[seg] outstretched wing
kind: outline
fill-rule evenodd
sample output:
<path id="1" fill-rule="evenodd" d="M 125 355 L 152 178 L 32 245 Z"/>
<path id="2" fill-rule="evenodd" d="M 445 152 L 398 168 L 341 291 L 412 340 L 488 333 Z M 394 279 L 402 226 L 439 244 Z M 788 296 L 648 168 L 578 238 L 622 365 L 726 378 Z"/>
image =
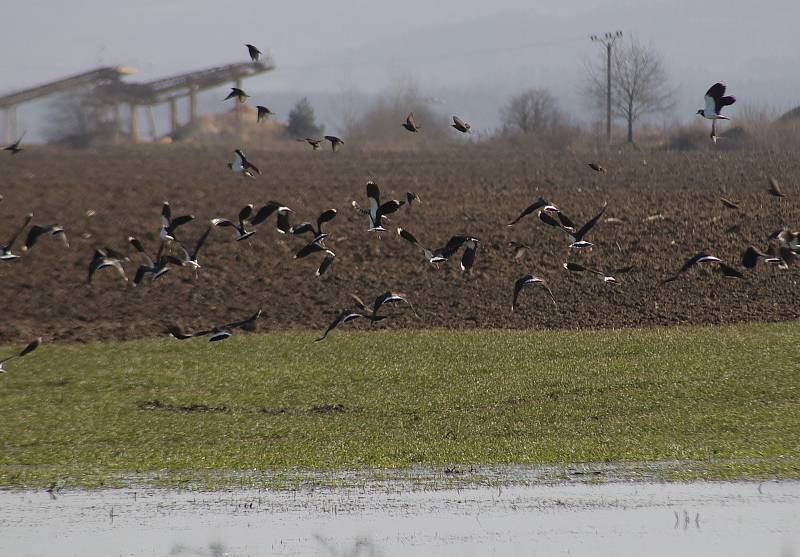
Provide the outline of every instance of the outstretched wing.
<path id="1" fill-rule="evenodd" d="M 346 322 L 356 318 L 363 317 L 361 314 L 354 312 L 348 309 L 346 309 L 339 313 L 335 319 L 331 323 L 324 332 L 319 338 L 315 339 L 315 341 L 320 341 L 324 340 L 329 333 L 339 325 Z"/>
<path id="2" fill-rule="evenodd" d="M 539 197 L 534 203 L 527 207 L 518 217 L 508 224 L 508 226 L 513 226 L 521 220 L 526 216 L 543 207 L 549 204 L 543 197 Z"/>
<path id="3" fill-rule="evenodd" d="M 21 227 L 13 234 L 9 240 L 6 245 L 6 250 L 10 250 L 15 242 L 17 238 L 23 231 L 31 221 L 33 217 L 33 213 L 27 214 L 23 223 Z"/>
<path id="4" fill-rule="evenodd" d="M 607 205 L 604 203 L 603 207 L 598 214 L 582 226 L 581 228 L 575 235 L 576 240 L 581 240 L 591 229 L 597 222 L 604 213 L 606 209 Z"/>

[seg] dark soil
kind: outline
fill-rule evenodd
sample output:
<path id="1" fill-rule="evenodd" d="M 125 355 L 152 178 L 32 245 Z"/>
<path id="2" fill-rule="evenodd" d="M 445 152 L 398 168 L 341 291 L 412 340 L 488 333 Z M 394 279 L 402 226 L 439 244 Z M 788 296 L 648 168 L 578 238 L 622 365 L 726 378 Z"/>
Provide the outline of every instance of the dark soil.
<path id="1" fill-rule="evenodd" d="M 795 200 L 800 163 L 795 156 L 770 154 L 693 154 L 633 152 L 595 157 L 609 173 L 595 174 L 579 156 L 486 151 L 470 144 L 457 151 L 408 153 L 306 152 L 246 151 L 265 174 L 252 181 L 234 174 L 224 165 L 233 154 L 208 147 L 152 146 L 76 151 L 30 147 L 15 157 L 0 157 L 0 241 L 4 242 L 29 211 L 38 225 L 61 223 L 69 233 L 70 248 L 47 236 L 19 260 L 0 263 L 3 297 L 0 343 L 20 343 L 36 336 L 62 341 L 159 337 L 173 323 L 190 330 L 245 318 L 258 308 L 264 309 L 257 329 L 323 329 L 340 309 L 351 306 L 350 292 L 367 299 L 389 289 L 407 293 L 421 317 L 396 307 L 387 309 L 394 316 L 372 328 L 605 328 L 785 320 L 800 317 L 796 268 L 785 270 L 761 265 L 742 280 L 725 279 L 706 266 L 664 286 L 659 283 L 702 248 L 736 265 L 749 243 L 765 249 L 767 236 L 782 225 L 798 225 L 800 206 Z M 190 268 L 175 268 L 157 281 L 132 288 L 111 269 L 98 272 L 92 285 L 87 285 L 87 269 L 95 248 L 109 246 L 129 254 L 126 270 L 132 279 L 140 260 L 126 239 L 130 235 L 140 238 L 150 252 L 157 252 L 161 202 L 169 199 L 174 215 L 193 213 L 198 219 L 178 230 L 178 237 L 193 245 L 212 217 L 234 218 L 245 203 L 260 205 L 273 198 L 295 209 L 295 221 L 314 220 L 323 209 L 338 208 L 338 218 L 327 224 L 328 246 L 336 252 L 335 264 L 321 279 L 314 276 L 320 257 L 292 258 L 306 240 L 277 233 L 273 219 L 259 226 L 249 242 L 235 242 L 232 230 L 215 228 L 201 254 L 199 279 Z M 587 238 L 596 244 L 591 252 L 570 253 L 566 234 L 539 221 L 534 214 L 513 227 L 505 226 L 540 194 L 559 206 L 580 226 L 608 202 L 606 214 Z M 426 262 L 421 252 L 397 236 L 396 226 L 407 228 L 425 245 L 442 246 L 453 234 L 468 233 L 482 239 L 475 266 L 468 276 L 459 271 L 458 256 L 437 270 Z M 375 179 L 385 199 L 403 199 L 407 190 L 416 192 L 424 202 L 393 214 L 386 233 L 367 233 L 367 219 L 352 210 L 352 199 L 366 206 L 365 182 Z M 594 275 L 569 273 L 560 266 L 566 259 L 607 268 L 635 265 L 637 271 L 617 277 L 621 283 L 611 288 Z M 528 272 L 546 278 L 558 303 L 555 307 L 539 288 L 524 290 L 516 314 L 509 310 L 514 279 Z M 788 197 L 779 199 L 766 194 L 768 173 L 777 176 Z M 535 249 L 516 261 L 509 240 L 528 243 Z M 726 209 L 718 199 L 721 193 L 741 204 L 739 210 Z M 13 251 L 21 254 L 22 237 Z M 357 321 L 347 327 L 370 327 Z"/>

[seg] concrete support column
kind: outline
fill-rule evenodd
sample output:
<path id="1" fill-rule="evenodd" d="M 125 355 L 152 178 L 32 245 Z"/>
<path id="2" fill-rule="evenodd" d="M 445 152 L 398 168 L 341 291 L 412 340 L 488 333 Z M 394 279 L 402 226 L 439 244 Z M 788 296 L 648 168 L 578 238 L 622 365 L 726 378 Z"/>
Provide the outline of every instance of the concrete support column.
<path id="1" fill-rule="evenodd" d="M 178 128 L 177 98 L 172 98 L 169 100 L 170 120 L 170 134 L 174 137 L 177 132 Z"/>
<path id="2" fill-rule="evenodd" d="M 135 143 L 137 143 L 140 141 L 138 129 L 137 109 L 137 105 L 131 103 L 129 104 L 130 118 L 129 130 L 130 136 L 130 140 Z"/>
<path id="3" fill-rule="evenodd" d="M 16 106 L 13 106 L 8 109 L 9 119 L 9 125 L 11 140 L 11 142 L 17 141 L 19 138 L 18 120 L 17 115 L 17 110 Z"/>
<path id="4" fill-rule="evenodd" d="M 112 139 L 112 144 L 119 144 L 120 140 L 120 109 L 119 104 L 115 102 L 112 107 L 112 120 L 113 124 Z"/>
<path id="5" fill-rule="evenodd" d="M 12 142 L 11 138 L 10 129 L 10 113 L 8 108 L 3 111 L 3 141 L 6 145 Z"/>
<path id="6" fill-rule="evenodd" d="M 196 88 L 192 87 L 189 96 L 189 122 L 194 124 L 197 116 L 197 92 Z"/>
<path id="7" fill-rule="evenodd" d="M 149 130 L 151 140 L 155 140 L 157 135 L 156 129 L 156 125 L 152 105 L 147 105 L 146 109 L 148 118 Z"/>

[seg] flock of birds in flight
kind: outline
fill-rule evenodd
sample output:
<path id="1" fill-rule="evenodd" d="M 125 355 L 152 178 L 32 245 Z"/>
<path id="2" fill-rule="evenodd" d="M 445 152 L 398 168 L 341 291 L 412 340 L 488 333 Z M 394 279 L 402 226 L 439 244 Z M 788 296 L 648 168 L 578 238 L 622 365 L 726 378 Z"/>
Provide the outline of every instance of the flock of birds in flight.
<path id="1" fill-rule="evenodd" d="M 278 233 L 306 237 L 307 241 L 294 255 L 295 260 L 315 255 L 321 257 L 315 276 L 322 276 L 332 265 L 336 255 L 324 242 L 329 235 L 322 227 L 335 219 L 338 213 L 334 208 L 323 211 L 314 222 L 291 223 L 294 211 L 282 203 L 270 201 L 256 211 L 252 203 L 242 208 L 234 219 L 215 217 L 194 245 L 186 244 L 175 235 L 178 229 L 194 220 L 193 214 L 173 217 L 169 202 L 163 202 L 158 251 L 151 257 L 139 239 L 128 236 L 128 242 L 142 259 L 130 284 L 137 286 L 148 276 L 155 282 L 173 267 L 190 267 L 197 274 L 201 268 L 198 256 L 213 227 L 232 229 L 237 242 L 247 241 L 256 231 L 249 227 L 258 226 L 275 214 Z M 674 281 L 697 265 L 712 265 L 726 278 L 744 279 L 743 269 L 753 269 L 760 260 L 786 268 L 794 263 L 800 249 L 800 234 L 784 227 L 770 234 L 766 252 L 750 245 L 742 254 L 740 269 L 705 251 L 695 254 L 673 275 L 664 280 L 662 284 Z M 556 205 L 540 196 L 507 225 L 514 226 L 534 212 L 542 223 L 565 232 L 570 250 L 590 250 L 594 244 L 586 238 L 606 211 L 605 203 L 595 216 L 579 227 Z M 420 242 L 409 230 L 397 226 L 397 235 L 421 251 L 426 261 L 437 268 L 461 251 L 460 269 L 468 274 L 474 264 L 480 240 L 470 235 L 453 235 L 443 247 L 431 248 Z M 413 192 L 407 192 L 404 200 L 394 199 L 382 202 L 378 185 L 371 180 L 366 186 L 367 205 L 363 207 L 356 201 L 352 201 L 353 209 L 368 219 L 368 232 L 383 232 L 388 216 L 406 206 L 408 211 L 421 198 Z M 323 341 L 332 330 L 345 323 L 359 318 L 377 322 L 390 317 L 379 313 L 386 304 L 404 303 L 416 314 L 416 310 L 403 293 L 389 291 L 379 294 L 370 305 L 356 295 L 350 295 L 357 309 L 348 308 L 340 311 L 316 341 Z M 168 333 L 179 341 L 207 335 L 211 342 L 227 339 L 238 329 L 252 330 L 261 314 L 259 310 L 247 318 L 188 333 L 175 326 L 168 327 Z M 721 114 L 723 108 L 735 103 L 735 96 L 725 96 L 726 86 L 716 82 L 705 94 L 705 107 L 696 113 L 712 121 L 711 138 L 716 144 L 716 120 L 729 120 Z M 108 247 L 96 248 L 89 264 L 87 281 L 90 285 L 95 274 L 104 269 L 114 269 L 125 282 L 129 281 L 123 264 L 131 260 L 125 254 Z M 42 236 L 58 237 L 69 247 L 64 228 L 58 224 L 30 226 L 22 250 L 28 253 Z M 619 282 L 615 276 L 635 270 L 632 266 L 606 270 L 590 268 L 575 262 L 567 262 L 562 265 L 568 272 L 596 274 L 609 286 Z M 528 274 L 518 278 L 513 285 L 511 311 L 516 311 L 520 294 L 527 287 L 541 287 L 555 305 L 557 301 L 544 279 Z M 14 244 L 34 218 L 30 212 L 8 241 L 0 246 L 0 262 L 16 261 L 21 255 L 12 252 Z M 241 149 L 235 149 L 233 161 L 227 164 L 230 169 L 252 179 L 262 171 L 247 159 Z M 323 141 L 329 141 L 334 152 L 344 145 L 343 139 L 330 135 L 320 138 L 299 138 L 317 151 Z M 0 360 L 0 373 L 5 372 L 4 363 L 25 356 L 42 344 L 38 337 L 19 352 Z M 250 96 L 235 86 L 224 100 L 235 99 L 243 104 Z M 454 115 L 452 128 L 464 133 L 470 133 L 471 124 Z M 402 126 L 412 134 L 422 129 L 410 112 Z M 770 175 L 768 193 L 776 197 L 785 197 L 777 181 Z M 260 104 L 257 109 L 258 123 L 275 113 Z M 4 149 L 15 156 L 23 150 L 20 139 Z M 261 53 L 254 45 L 246 44 L 251 60 L 257 62 Z M 517 242 L 510 242 L 518 257 L 531 246 Z M 723 197 L 719 199 L 728 209 L 738 209 L 738 203 Z M 606 173 L 606 168 L 591 161 L 587 166 L 599 173 Z"/>

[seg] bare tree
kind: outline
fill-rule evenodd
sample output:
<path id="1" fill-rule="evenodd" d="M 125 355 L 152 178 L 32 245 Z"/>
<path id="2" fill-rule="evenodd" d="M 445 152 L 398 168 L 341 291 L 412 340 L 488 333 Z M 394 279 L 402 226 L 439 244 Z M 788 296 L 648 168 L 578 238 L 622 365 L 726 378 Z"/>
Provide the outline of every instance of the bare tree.
<path id="1" fill-rule="evenodd" d="M 100 139 L 106 139 L 110 136 L 112 127 L 108 117 L 108 107 L 101 104 L 90 88 L 61 94 L 49 104 L 48 127 L 45 133 L 49 142 L 62 143 L 80 147 L 89 145 L 94 141 Z"/>
<path id="2" fill-rule="evenodd" d="M 507 104 L 500 111 L 503 124 L 506 129 L 516 130 L 525 134 L 545 131 L 560 126 L 564 119 L 554 96 L 547 89 L 529 89 L 511 98 Z"/>
<path id="3" fill-rule="evenodd" d="M 632 144 L 634 140 L 633 130 L 635 124 L 643 115 L 668 111 L 673 107 L 675 90 L 668 86 L 668 78 L 663 59 L 660 53 L 651 48 L 642 45 L 634 38 L 628 42 L 619 44 L 614 50 L 611 63 L 612 85 L 612 114 L 625 120 L 627 124 L 627 141 Z M 606 57 L 604 51 L 601 56 L 585 64 L 586 74 L 584 92 L 594 108 L 603 110 L 606 99 Z"/>

